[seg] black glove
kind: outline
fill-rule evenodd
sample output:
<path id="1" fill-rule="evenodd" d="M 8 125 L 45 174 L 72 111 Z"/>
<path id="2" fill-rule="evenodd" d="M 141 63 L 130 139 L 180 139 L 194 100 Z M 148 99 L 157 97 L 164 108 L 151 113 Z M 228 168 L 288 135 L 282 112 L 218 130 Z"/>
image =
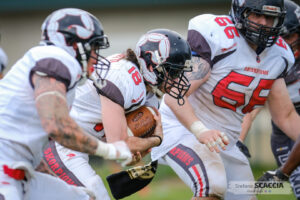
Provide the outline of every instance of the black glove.
<path id="1" fill-rule="evenodd" d="M 247 147 L 244 143 L 239 140 L 238 140 L 236 144 L 237 146 L 244 155 L 249 158 L 251 157 L 250 153 Z"/>
<path id="2" fill-rule="evenodd" d="M 157 161 L 154 161 L 146 165 L 130 168 L 130 169 L 113 174 L 106 177 L 108 183 L 112 194 L 115 199 L 121 199 L 134 193 L 140 190 L 146 186 L 151 182 L 155 175 L 157 167 Z"/>
<path id="3" fill-rule="evenodd" d="M 274 171 L 268 171 L 263 174 L 258 180 L 259 181 L 287 181 L 289 180 L 289 176 L 285 174 L 279 169 L 278 169 Z"/>

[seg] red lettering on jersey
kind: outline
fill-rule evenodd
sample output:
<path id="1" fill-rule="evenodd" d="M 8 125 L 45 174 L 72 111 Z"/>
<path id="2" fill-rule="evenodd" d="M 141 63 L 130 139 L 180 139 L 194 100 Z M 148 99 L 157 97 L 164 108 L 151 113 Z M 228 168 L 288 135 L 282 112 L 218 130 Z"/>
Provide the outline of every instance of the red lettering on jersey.
<path id="1" fill-rule="evenodd" d="M 94 127 L 93 129 L 97 132 L 99 132 L 103 130 L 103 128 L 104 128 L 102 123 L 97 123 Z"/>
<path id="2" fill-rule="evenodd" d="M 141 100 L 141 99 L 144 95 L 144 90 L 139 96 L 137 99 L 133 99 L 132 98 L 131 103 L 135 103 Z"/>
<path id="3" fill-rule="evenodd" d="M 254 79 L 254 77 L 249 76 L 237 73 L 232 71 L 217 84 L 215 88 L 212 92 L 213 98 L 215 105 L 235 111 L 237 107 L 243 106 L 245 103 L 245 93 L 240 92 L 229 89 L 230 84 L 237 84 L 245 87 L 249 86 Z M 253 90 L 251 98 L 248 104 L 241 110 L 244 114 L 252 111 L 255 105 L 264 105 L 267 97 L 263 97 L 259 96 L 262 90 L 270 90 L 270 89 L 274 81 L 275 80 L 261 79 L 257 87 Z M 229 103 L 231 101 L 234 103 Z M 228 101 L 224 101 L 227 99 Z"/>
<path id="4" fill-rule="evenodd" d="M 64 171 L 55 158 L 51 147 L 50 147 L 45 150 L 44 151 L 44 157 L 48 165 L 53 172 L 59 177 L 66 182 L 71 185 L 77 185 Z"/>
<path id="5" fill-rule="evenodd" d="M 262 97 L 260 96 L 260 92 L 263 90 L 270 90 L 273 84 L 274 80 L 265 79 L 261 79 L 258 85 L 254 90 L 251 98 L 247 106 L 245 106 L 242 110 L 243 113 L 251 112 L 253 109 L 255 105 L 264 105 L 267 98 L 268 97 Z"/>
<path id="6" fill-rule="evenodd" d="M 229 39 L 233 39 L 235 36 L 239 37 L 239 34 L 236 28 L 234 27 L 236 26 L 228 26 L 229 25 L 233 24 L 233 22 L 227 17 L 216 17 L 215 20 L 216 23 L 221 26 L 227 26 L 226 29 L 225 27 L 224 31 L 226 35 Z"/>
<path id="7" fill-rule="evenodd" d="M 287 48 L 286 44 L 282 38 L 280 36 L 276 42 L 276 46 L 277 45 L 287 50 Z"/>
<path id="8" fill-rule="evenodd" d="M 229 24 L 233 24 L 233 22 L 227 17 L 216 17 L 215 20 L 215 22 L 221 26 L 227 26 Z"/>
<path id="9" fill-rule="evenodd" d="M 75 157 L 77 155 L 73 153 L 71 153 L 67 155 L 69 158 Z"/>
<path id="10" fill-rule="evenodd" d="M 128 73 L 132 75 L 132 78 L 135 84 L 135 85 L 139 85 L 140 82 L 141 84 L 142 80 L 140 73 L 136 68 L 137 67 L 132 66 L 128 71 Z"/>
<path id="11" fill-rule="evenodd" d="M 230 109 L 236 112 L 236 108 L 240 106 L 245 104 L 245 94 L 240 92 L 234 91 L 233 90 L 228 88 L 228 86 L 232 83 L 238 84 L 246 87 L 250 85 L 254 78 L 249 76 L 242 75 L 233 71 L 231 72 L 230 72 L 228 76 L 219 81 L 212 93 L 214 102 L 217 106 Z M 236 103 L 232 104 L 228 102 L 223 100 L 224 99 L 228 99 L 235 102 Z"/>
<path id="12" fill-rule="evenodd" d="M 239 33 L 238 32 L 234 26 L 229 26 L 225 28 L 224 31 L 226 35 L 229 39 L 233 39 L 235 36 L 239 37 Z"/>
<path id="13" fill-rule="evenodd" d="M 223 52 L 227 51 L 231 49 L 237 45 L 237 43 L 235 43 L 230 47 L 226 48 L 222 48 L 221 51 Z"/>
<path id="14" fill-rule="evenodd" d="M 253 72 L 254 73 L 259 74 L 268 75 L 269 70 L 268 72 L 268 70 L 263 70 L 256 68 L 249 67 L 245 67 L 244 70 L 245 71 Z"/>
<path id="15" fill-rule="evenodd" d="M 191 156 L 190 155 L 190 154 L 185 151 L 184 150 L 177 147 L 175 147 L 170 151 L 170 155 L 171 154 L 175 157 L 179 159 L 179 161 L 180 161 L 186 165 L 187 166 L 195 159 Z"/>

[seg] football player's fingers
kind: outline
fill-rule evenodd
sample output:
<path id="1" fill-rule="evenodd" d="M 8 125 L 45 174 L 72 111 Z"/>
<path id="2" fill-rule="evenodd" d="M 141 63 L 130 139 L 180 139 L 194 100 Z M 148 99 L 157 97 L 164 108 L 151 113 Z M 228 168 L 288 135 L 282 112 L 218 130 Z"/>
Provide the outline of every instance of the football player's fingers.
<path id="1" fill-rule="evenodd" d="M 142 156 L 140 152 L 136 152 L 135 154 L 132 154 L 132 161 L 126 164 L 126 166 L 129 166 L 137 164 L 142 158 Z"/>
<path id="2" fill-rule="evenodd" d="M 216 151 L 218 154 L 220 151 L 216 142 L 214 141 L 212 141 L 211 144 L 215 152 Z"/>
<path id="3" fill-rule="evenodd" d="M 220 132 L 220 135 L 225 145 L 228 145 L 229 144 L 229 140 L 225 133 L 224 132 Z"/>
<path id="4" fill-rule="evenodd" d="M 225 145 L 220 137 L 218 137 L 216 141 L 216 142 L 224 151 L 226 149 Z"/>
<path id="5" fill-rule="evenodd" d="M 155 110 L 156 115 L 160 115 L 159 111 L 158 110 L 156 107 L 150 107 L 153 108 L 154 112 Z"/>
<path id="6" fill-rule="evenodd" d="M 215 151 L 214 150 L 214 148 L 213 148 L 211 143 L 209 142 L 207 142 L 206 145 L 211 152 Z"/>

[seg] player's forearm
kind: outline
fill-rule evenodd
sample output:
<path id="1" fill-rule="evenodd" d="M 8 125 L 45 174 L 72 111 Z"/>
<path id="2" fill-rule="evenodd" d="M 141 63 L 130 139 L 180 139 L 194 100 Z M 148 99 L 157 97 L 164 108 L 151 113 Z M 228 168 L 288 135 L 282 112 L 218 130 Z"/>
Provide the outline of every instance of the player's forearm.
<path id="1" fill-rule="evenodd" d="M 249 131 L 251 127 L 253 122 L 255 119 L 257 115 L 262 109 L 263 108 L 257 108 L 255 109 L 249 113 L 248 113 L 244 116 L 243 121 L 241 127 L 242 128 L 239 139 L 243 142 L 244 142 L 245 138 L 246 138 Z"/>
<path id="2" fill-rule="evenodd" d="M 97 139 L 83 132 L 82 130 L 76 123 L 69 115 L 66 103 L 58 101 L 56 105 L 47 112 L 48 109 L 38 109 L 42 125 L 44 129 L 49 135 L 53 139 L 57 142 L 66 147 L 77 151 L 84 152 L 89 154 L 93 154 L 96 150 L 97 146 Z M 37 107 L 44 107 L 51 102 L 56 101 L 51 97 L 41 99 L 41 100 L 37 102 Z"/>
<path id="3" fill-rule="evenodd" d="M 94 154 L 97 148 L 97 139 L 89 135 L 84 133 L 71 117 L 69 115 L 69 111 L 66 98 L 66 89 L 65 85 L 61 82 L 53 78 L 45 76 L 40 76 L 34 73 L 33 79 L 36 107 L 40 118 L 41 124 L 44 129 L 49 136 L 59 143 L 68 148 L 78 151 L 84 152 L 90 154 Z"/>
<path id="4" fill-rule="evenodd" d="M 273 120 L 276 125 L 289 137 L 293 140 L 297 140 L 300 135 L 300 118 L 295 109 L 292 109 L 287 116 L 279 120 Z"/>
<path id="5" fill-rule="evenodd" d="M 243 121 L 241 127 L 241 131 L 239 139 L 239 141 L 240 139 L 243 143 L 248 133 L 252 123 L 250 113 L 248 113 L 244 116 Z"/>
<path id="6" fill-rule="evenodd" d="M 282 169 L 281 169 L 283 173 L 288 175 L 289 177 L 293 171 L 299 166 L 300 162 L 300 137 L 298 137 L 298 138 L 288 158 L 288 159 L 282 167 Z"/>
<path id="7" fill-rule="evenodd" d="M 68 118 L 60 119 L 57 120 L 53 128 L 48 129 L 49 136 L 57 142 L 66 147 L 71 149 L 89 154 L 95 154 L 97 147 L 98 140 L 92 136 L 83 132 L 81 128 L 76 124 L 74 120 L 69 117 Z"/>
<path id="8" fill-rule="evenodd" d="M 186 97 L 184 97 L 185 99 L 185 104 L 181 106 L 178 105 L 176 99 L 175 99 L 168 95 L 166 95 L 164 99 L 166 104 L 167 104 L 180 122 L 189 130 L 194 121 L 199 121 L 199 120 L 195 114 L 193 108 Z"/>
<path id="9" fill-rule="evenodd" d="M 127 144 L 132 152 L 141 152 L 146 151 L 151 148 L 156 146 L 159 145 L 160 142 L 158 137 L 141 138 L 135 137 L 128 137 L 126 141 Z"/>

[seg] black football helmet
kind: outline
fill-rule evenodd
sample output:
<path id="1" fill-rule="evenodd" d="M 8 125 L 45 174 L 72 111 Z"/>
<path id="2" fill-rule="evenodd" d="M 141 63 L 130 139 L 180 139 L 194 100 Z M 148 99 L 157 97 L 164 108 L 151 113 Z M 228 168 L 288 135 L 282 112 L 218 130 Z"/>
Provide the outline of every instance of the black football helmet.
<path id="1" fill-rule="evenodd" d="M 148 32 L 140 38 L 136 46 L 135 52 L 137 56 L 145 82 L 149 84 L 153 91 L 155 93 L 159 96 L 163 95 L 162 89 L 171 96 L 177 99 L 180 105 L 184 104 L 183 98 L 190 86 L 189 82 L 183 73 L 188 72 L 192 70 L 191 61 L 191 52 L 190 47 L 186 40 L 182 36 L 175 32 L 167 29 L 156 29 Z M 153 71 L 149 70 L 152 65 Z"/>
<path id="2" fill-rule="evenodd" d="M 250 42 L 256 45 L 261 49 L 272 46 L 277 40 L 285 17 L 284 0 L 232 0 L 232 7 L 230 13 L 235 23 L 236 27 L 245 38 Z M 264 15 L 268 16 L 275 17 L 273 26 L 271 27 L 265 26 L 248 20 L 249 13 L 256 13 L 260 15 Z"/>
<path id="3" fill-rule="evenodd" d="M 283 27 L 281 31 L 281 35 L 283 38 L 287 38 L 288 37 L 292 34 L 294 33 L 298 33 L 298 40 L 297 40 L 291 44 L 289 44 L 294 53 L 296 59 L 297 57 L 298 59 L 300 52 L 299 53 L 300 43 L 300 6 L 290 0 L 285 0 L 284 2 L 287 13 L 284 20 Z"/>
<path id="4" fill-rule="evenodd" d="M 91 49 L 95 50 L 97 57 L 96 59 L 98 64 L 95 66 L 95 70 L 101 80 L 104 79 L 111 64 L 105 58 L 100 55 L 100 49 L 105 49 L 109 47 L 109 42 L 107 36 L 104 35 L 103 28 L 100 22 L 96 17 L 89 13 L 83 10 L 74 8 L 63 8 L 65 9 L 60 9 L 54 12 L 48 16 L 42 25 L 42 39 L 41 44 L 54 45 L 62 48 L 70 54 L 76 58 L 82 67 L 83 72 L 81 77 L 82 83 L 88 78 L 93 78 L 91 77 L 87 77 L 87 63 L 91 55 Z M 72 45 L 75 43 L 77 44 L 78 49 L 74 49 Z"/>

